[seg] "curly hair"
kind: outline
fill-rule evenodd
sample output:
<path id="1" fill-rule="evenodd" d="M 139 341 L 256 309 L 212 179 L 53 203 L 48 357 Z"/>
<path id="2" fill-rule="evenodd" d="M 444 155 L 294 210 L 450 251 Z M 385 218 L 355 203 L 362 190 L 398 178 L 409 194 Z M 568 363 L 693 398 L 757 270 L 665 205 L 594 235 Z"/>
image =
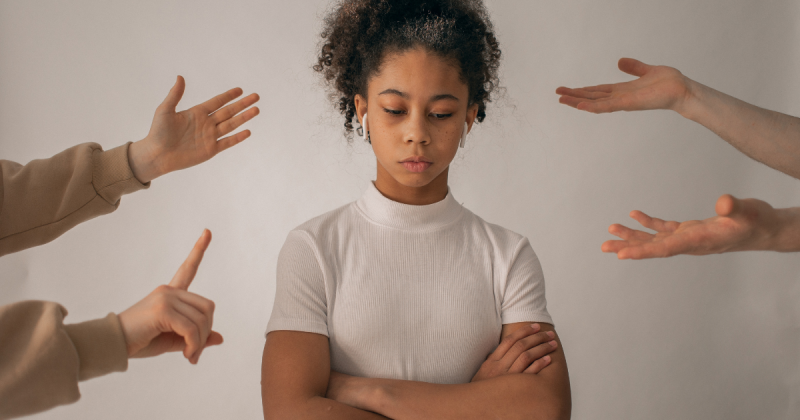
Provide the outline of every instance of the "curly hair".
<path id="1" fill-rule="evenodd" d="M 461 80 L 469 87 L 469 105 L 478 104 L 477 122 L 482 122 L 486 115 L 486 104 L 491 101 L 491 94 L 499 86 L 498 71 L 501 53 L 488 13 L 481 0 L 340 0 L 325 19 L 320 52 L 314 70 L 321 73 L 332 92 L 331 97 L 338 105 L 338 109 L 345 117 L 345 134 L 350 139 L 354 130 L 353 122 L 356 112 L 354 100 L 356 93 L 366 97 L 367 83 L 370 77 L 378 72 L 387 53 L 398 53 L 419 47 L 459 64 Z"/>

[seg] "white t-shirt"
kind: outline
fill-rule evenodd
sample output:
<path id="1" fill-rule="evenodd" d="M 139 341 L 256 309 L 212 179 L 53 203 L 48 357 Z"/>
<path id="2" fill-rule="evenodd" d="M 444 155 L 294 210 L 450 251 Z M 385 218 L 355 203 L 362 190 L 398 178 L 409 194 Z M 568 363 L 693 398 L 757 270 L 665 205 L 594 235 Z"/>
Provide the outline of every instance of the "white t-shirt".
<path id="1" fill-rule="evenodd" d="M 406 205 L 385 198 L 371 182 L 366 192 L 359 200 L 310 220 L 290 232 L 278 258 L 275 302 L 267 331 L 288 330 L 316 333 L 329 337 L 332 370 L 360 377 L 400 379 L 448 384 L 469 382 L 486 358 L 498 345 L 503 324 L 519 322 L 553 322 L 546 308 L 545 287 L 540 264 L 527 239 L 511 231 L 486 222 L 459 204 L 450 193 L 440 202 L 423 206 Z"/>

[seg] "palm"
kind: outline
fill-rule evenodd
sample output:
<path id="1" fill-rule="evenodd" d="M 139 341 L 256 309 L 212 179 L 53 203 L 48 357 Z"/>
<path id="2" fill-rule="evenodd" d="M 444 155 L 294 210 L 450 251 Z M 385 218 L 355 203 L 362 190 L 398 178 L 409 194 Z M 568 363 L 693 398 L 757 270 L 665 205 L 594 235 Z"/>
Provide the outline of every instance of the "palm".
<path id="1" fill-rule="evenodd" d="M 259 100 L 258 94 L 252 94 L 230 105 L 225 105 L 242 94 L 241 88 L 234 88 L 203 103 L 177 113 L 176 109 L 185 89 L 185 81 L 180 77 L 163 103 L 157 108 L 150 131 L 146 139 L 148 153 L 157 167 L 156 175 L 183 169 L 205 162 L 224 150 L 246 139 L 250 134 L 248 129 L 221 139 L 258 114 L 260 110 L 255 107 L 245 110 Z"/>
<path id="2" fill-rule="evenodd" d="M 605 113 L 610 112 L 661 109 L 675 109 L 679 106 L 687 91 L 685 77 L 676 69 L 665 66 L 651 66 L 632 59 L 622 58 L 619 63 L 620 70 L 639 77 L 635 80 L 623 83 L 599 85 L 575 89 L 560 87 L 555 92 L 561 96 L 559 102 L 581 110 L 596 113 Z"/>

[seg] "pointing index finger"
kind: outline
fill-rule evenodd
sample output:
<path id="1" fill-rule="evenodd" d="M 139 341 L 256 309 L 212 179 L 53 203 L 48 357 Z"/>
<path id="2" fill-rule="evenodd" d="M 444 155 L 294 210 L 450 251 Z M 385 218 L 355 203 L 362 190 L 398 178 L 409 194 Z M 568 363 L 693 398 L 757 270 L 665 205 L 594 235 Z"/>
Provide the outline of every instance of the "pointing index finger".
<path id="1" fill-rule="evenodd" d="M 187 258 L 181 266 L 169 284 L 170 286 L 187 291 L 196 274 L 205 252 L 209 245 L 211 240 L 211 232 L 207 229 L 205 229 L 198 240 Z"/>

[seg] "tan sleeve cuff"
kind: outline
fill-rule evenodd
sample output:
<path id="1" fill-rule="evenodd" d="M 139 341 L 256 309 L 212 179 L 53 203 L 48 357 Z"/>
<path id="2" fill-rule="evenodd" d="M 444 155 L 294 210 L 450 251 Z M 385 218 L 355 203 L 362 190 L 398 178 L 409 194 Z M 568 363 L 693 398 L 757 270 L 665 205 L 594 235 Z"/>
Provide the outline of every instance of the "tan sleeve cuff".
<path id="1" fill-rule="evenodd" d="M 81 381 L 114 372 L 125 372 L 128 366 L 127 345 L 118 318 L 113 312 L 104 318 L 76 324 L 65 325 L 65 329 L 75 346 L 80 360 L 79 371 L 79 377 Z"/>
<path id="2" fill-rule="evenodd" d="M 142 184 L 134 175 L 130 167 L 128 156 L 128 151 L 131 141 L 121 146 L 105 151 L 99 150 L 95 150 L 93 154 L 93 178 L 92 182 L 97 193 L 106 201 L 112 205 L 116 205 L 119 201 L 122 195 L 128 194 L 143 189 L 149 188 L 150 183 Z"/>

